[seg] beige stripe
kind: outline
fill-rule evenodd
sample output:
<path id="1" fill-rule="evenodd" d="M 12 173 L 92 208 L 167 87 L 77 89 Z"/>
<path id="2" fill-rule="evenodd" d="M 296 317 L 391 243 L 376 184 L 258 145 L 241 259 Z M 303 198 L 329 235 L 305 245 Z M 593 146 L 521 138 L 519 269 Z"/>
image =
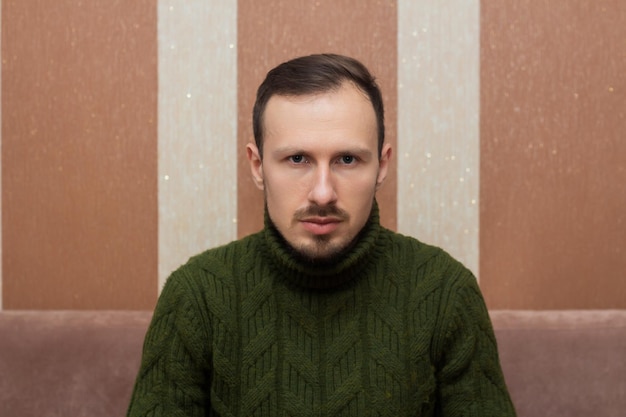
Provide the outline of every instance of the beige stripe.
<path id="1" fill-rule="evenodd" d="M 399 115 L 398 132 L 398 228 L 400 232 L 415 236 L 423 241 L 443 247 L 478 275 L 479 202 L 479 0 L 457 0 L 440 3 L 421 0 L 399 0 L 398 5 Z"/>
<path id="2" fill-rule="evenodd" d="M 160 0 L 158 4 L 159 82 L 159 185 L 159 289 L 171 272 L 191 256 L 207 248 L 232 240 L 236 234 L 236 181 L 237 177 L 236 148 L 236 93 L 236 2 L 221 2 Z"/>

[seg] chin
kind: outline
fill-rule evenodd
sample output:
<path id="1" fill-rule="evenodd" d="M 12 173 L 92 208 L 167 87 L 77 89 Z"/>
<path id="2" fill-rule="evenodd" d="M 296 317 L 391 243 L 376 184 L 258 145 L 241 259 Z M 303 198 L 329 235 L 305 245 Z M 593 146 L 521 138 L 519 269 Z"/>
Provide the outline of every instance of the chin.
<path id="1" fill-rule="evenodd" d="M 329 236 L 315 236 L 309 242 L 293 245 L 289 244 L 292 247 L 294 254 L 304 261 L 311 264 L 330 264 L 335 263 L 345 257 L 347 253 L 352 249 L 353 244 L 353 240 L 348 242 L 342 241 L 332 241 Z"/>

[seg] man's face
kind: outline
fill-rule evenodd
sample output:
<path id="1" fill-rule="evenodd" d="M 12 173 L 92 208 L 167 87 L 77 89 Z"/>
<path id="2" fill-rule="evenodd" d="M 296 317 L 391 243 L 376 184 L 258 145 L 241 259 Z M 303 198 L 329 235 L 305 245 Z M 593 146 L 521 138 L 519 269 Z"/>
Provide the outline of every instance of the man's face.
<path id="1" fill-rule="evenodd" d="M 376 116 L 368 97 L 349 82 L 337 90 L 313 95 L 297 96 L 272 96 L 264 112 L 263 160 L 254 144 L 248 144 L 247 152 L 255 182 L 264 192 L 269 216 L 286 241 L 303 256 L 312 260 L 327 260 L 349 247 L 369 218 L 376 190 L 385 179 L 391 150 L 388 144 L 384 144 L 379 161 Z"/>

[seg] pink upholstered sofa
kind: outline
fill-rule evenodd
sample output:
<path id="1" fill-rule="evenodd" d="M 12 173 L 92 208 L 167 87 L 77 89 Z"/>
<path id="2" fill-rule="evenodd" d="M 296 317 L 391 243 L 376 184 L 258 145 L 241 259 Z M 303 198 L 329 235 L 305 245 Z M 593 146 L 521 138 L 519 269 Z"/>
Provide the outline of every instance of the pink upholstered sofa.
<path id="1" fill-rule="evenodd" d="M 151 312 L 0 311 L 0 417 L 75 417 L 124 416 L 139 363 L 143 338 L 151 316 Z M 626 311 L 491 311 L 506 380 L 520 417 L 622 417 L 626 415 Z"/>

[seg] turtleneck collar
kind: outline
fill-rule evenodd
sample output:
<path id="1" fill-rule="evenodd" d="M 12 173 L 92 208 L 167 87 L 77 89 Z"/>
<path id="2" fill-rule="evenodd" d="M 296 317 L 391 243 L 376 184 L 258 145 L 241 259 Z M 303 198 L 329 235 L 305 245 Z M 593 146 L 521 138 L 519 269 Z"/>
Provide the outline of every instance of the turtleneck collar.
<path id="1" fill-rule="evenodd" d="M 381 229 L 377 202 L 374 201 L 369 219 L 358 235 L 353 245 L 344 256 L 334 262 L 316 264 L 302 259 L 293 253 L 293 249 L 288 245 L 271 220 L 266 208 L 264 216 L 265 226 L 263 231 L 264 245 L 268 257 L 277 274 L 283 279 L 299 286 L 318 289 L 323 289 L 337 287 L 351 280 L 362 273 L 364 269 L 378 257 L 377 242 Z"/>

